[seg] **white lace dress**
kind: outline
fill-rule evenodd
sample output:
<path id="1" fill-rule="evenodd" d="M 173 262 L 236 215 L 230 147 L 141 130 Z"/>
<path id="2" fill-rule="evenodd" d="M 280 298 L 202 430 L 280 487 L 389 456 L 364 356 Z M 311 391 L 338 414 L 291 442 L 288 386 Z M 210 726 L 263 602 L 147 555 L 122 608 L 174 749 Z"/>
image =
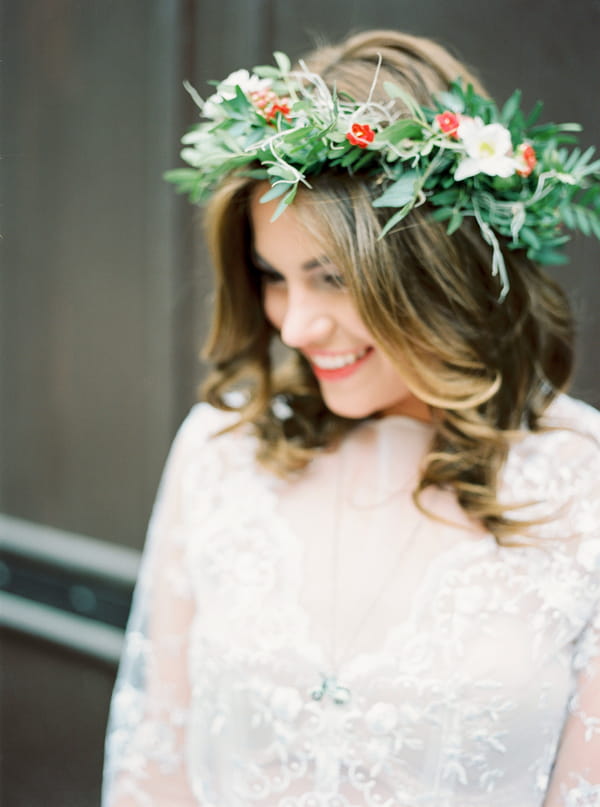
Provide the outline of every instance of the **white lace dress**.
<path id="1" fill-rule="evenodd" d="M 357 426 L 336 453 L 324 452 L 297 478 L 283 482 L 255 465 L 255 439 L 242 430 L 211 439 L 232 418 L 203 404 L 194 408 L 176 438 L 160 489 L 133 608 L 109 725 L 104 807 L 247 807 L 590 807 L 600 805 L 600 413 L 564 396 L 552 406 L 549 420 L 567 427 L 526 437 L 512 448 L 503 475 L 502 500 L 527 504 L 517 516 L 554 517 L 535 527 L 536 539 L 527 546 L 504 548 L 465 516 L 449 493 L 429 490 L 423 502 L 446 522 L 422 516 L 410 500 L 418 465 L 431 439 L 431 426 L 397 415 Z"/>

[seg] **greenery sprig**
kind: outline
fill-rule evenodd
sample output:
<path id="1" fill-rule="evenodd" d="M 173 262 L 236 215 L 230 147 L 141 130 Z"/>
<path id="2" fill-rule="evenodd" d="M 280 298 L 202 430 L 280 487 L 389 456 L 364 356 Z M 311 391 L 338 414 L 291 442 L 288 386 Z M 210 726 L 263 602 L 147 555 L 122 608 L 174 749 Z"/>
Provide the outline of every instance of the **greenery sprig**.
<path id="1" fill-rule="evenodd" d="M 527 117 L 520 108 L 521 92 L 515 91 L 502 108 L 458 81 L 435 99 L 432 108 L 422 108 L 396 84 L 383 83 L 389 100 L 381 104 L 372 100 L 380 69 L 376 69 L 369 97 L 362 103 L 330 88 L 301 62 L 301 69 L 292 72 L 288 56 L 275 52 L 275 65 L 256 67 L 252 73 L 240 69 L 218 84 L 215 93 L 204 101 L 189 84 L 185 84 L 205 119 L 183 136 L 181 157 L 189 166 L 167 172 L 165 176 L 195 203 L 207 201 L 224 176 L 236 170 L 271 183 L 262 201 L 279 199 L 274 219 L 292 203 L 300 183 L 310 188 L 310 177 L 330 169 L 346 170 L 351 174 L 372 174 L 382 181 L 383 193 L 372 204 L 392 211 L 380 235 L 384 236 L 417 206 L 428 203 L 434 218 L 446 222 L 449 235 L 456 231 L 467 217 L 475 217 L 483 238 L 492 248 L 492 271 L 501 282 L 500 300 L 508 293 L 509 283 L 498 235 L 504 236 L 510 249 L 524 249 L 529 257 L 542 264 L 558 264 L 568 260 L 560 248 L 571 238 L 566 230 L 577 230 L 600 239 L 600 163 L 591 147 L 584 151 L 576 145 L 575 133 L 582 128 L 577 124 L 539 124 L 540 102 Z"/>

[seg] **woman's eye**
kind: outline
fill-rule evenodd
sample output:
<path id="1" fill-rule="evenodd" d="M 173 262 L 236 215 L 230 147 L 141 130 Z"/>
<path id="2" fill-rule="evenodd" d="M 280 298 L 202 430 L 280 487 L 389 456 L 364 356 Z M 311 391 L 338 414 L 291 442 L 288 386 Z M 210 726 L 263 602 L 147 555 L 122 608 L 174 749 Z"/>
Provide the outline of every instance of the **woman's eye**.
<path id="1" fill-rule="evenodd" d="M 307 274 L 307 281 L 310 280 L 313 284 L 326 286 L 329 289 L 345 289 L 345 284 L 342 275 L 335 272 L 315 271 Z M 260 281 L 261 285 L 281 285 L 286 283 L 286 277 L 271 267 L 255 264 L 255 271 Z"/>
<path id="2" fill-rule="evenodd" d="M 340 274 L 328 273 L 323 275 L 322 279 L 325 284 L 334 288 L 339 289 L 344 289 L 345 285 L 343 277 Z"/>
<path id="3" fill-rule="evenodd" d="M 258 276 L 263 284 L 270 285 L 281 283 L 285 280 L 283 276 L 279 273 L 274 270 L 266 268 L 257 267 Z"/>

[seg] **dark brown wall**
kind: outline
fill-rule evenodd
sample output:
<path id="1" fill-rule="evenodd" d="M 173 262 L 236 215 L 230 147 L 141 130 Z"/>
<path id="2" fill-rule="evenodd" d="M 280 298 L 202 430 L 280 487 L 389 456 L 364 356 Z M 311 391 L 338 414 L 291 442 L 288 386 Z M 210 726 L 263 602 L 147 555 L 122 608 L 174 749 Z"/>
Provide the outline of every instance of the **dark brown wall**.
<path id="1" fill-rule="evenodd" d="M 99 800 L 100 773 L 103 755 L 103 731 L 114 675 L 111 668 L 89 659 L 12 632 L 2 634 L 3 697 L 0 703 L 0 721 L 2 741 L 2 775 L 0 779 L 0 803 L 5 807 L 97 807 Z"/>
<path id="2" fill-rule="evenodd" d="M 222 77 L 234 68 L 265 62 L 276 47 L 296 56 L 310 44 L 312 33 L 335 38 L 353 28 L 384 26 L 435 36 L 477 67 L 491 92 L 501 101 L 521 85 L 527 107 L 543 97 L 548 119 L 582 121 L 586 145 L 598 137 L 600 108 L 597 102 L 599 0 L 459 0 L 368 0 L 1 0 L 2 96 L 2 254 L 0 310 L 0 511 L 139 548 L 161 466 L 175 427 L 193 401 L 199 370 L 193 355 L 204 327 L 208 288 L 204 249 L 195 233 L 196 217 L 161 180 L 162 171 L 177 164 L 178 136 L 196 115 L 180 83 L 190 77 L 203 92 L 205 80 Z M 40 642 L 10 634 L 4 659 L 3 742 L 6 748 L 3 804 L 87 807 L 98 803 L 99 757 L 112 672 Z M 591 402 L 600 403 L 600 385 L 594 351 L 600 339 L 600 249 L 588 239 L 574 242 L 572 267 L 559 271 L 580 313 L 582 357 L 575 390 Z"/>
<path id="3" fill-rule="evenodd" d="M 337 37 L 351 28 L 394 25 L 437 37 L 479 68 L 484 81 L 500 100 L 522 85 L 526 107 L 544 97 L 548 119 L 583 121 L 585 144 L 592 142 L 599 129 L 600 106 L 596 103 L 600 6 L 596 0 L 549 0 L 445 3 L 438 0 L 375 2 L 304 0 L 221 0 L 217 3 L 186 0 L 4 0 L 2 46 L 4 66 L 3 129 L 3 193 L 2 356 L 0 511 L 112 541 L 140 547 L 159 472 L 174 429 L 193 400 L 200 373 L 194 354 L 204 325 L 208 287 L 204 251 L 192 234 L 196 218 L 161 180 L 162 171 L 178 162 L 178 136 L 196 114 L 180 84 L 188 76 L 204 91 L 208 78 L 221 77 L 234 67 L 268 60 L 275 46 L 296 55 L 307 47 L 313 34 Z M 600 333 L 599 319 L 594 316 L 600 295 L 599 248 L 592 240 L 580 239 L 573 246 L 573 266 L 560 272 L 580 312 L 582 357 L 576 389 L 587 399 L 600 403 L 600 386 L 592 355 Z"/>
<path id="4" fill-rule="evenodd" d="M 157 475 L 179 416 L 176 396 L 192 398 L 192 381 L 182 395 L 177 375 L 194 375 L 175 352 L 180 314 L 186 294 L 185 222 L 160 174 L 174 162 L 181 121 L 182 3 L 140 0 L 84 2 L 73 0 L 27 0 L 3 3 L 4 97 L 3 101 L 4 245 L 2 334 L 5 349 L 2 366 L 3 454 L 0 507 L 4 512 L 114 541 L 140 545 Z"/>

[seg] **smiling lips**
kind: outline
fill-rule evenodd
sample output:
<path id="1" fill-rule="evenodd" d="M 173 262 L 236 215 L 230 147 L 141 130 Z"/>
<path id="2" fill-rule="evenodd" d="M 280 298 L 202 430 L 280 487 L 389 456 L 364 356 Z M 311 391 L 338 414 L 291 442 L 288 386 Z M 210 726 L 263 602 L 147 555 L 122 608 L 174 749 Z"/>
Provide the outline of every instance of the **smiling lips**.
<path id="1" fill-rule="evenodd" d="M 316 377 L 323 380 L 337 380 L 345 378 L 354 373 L 369 357 L 373 351 L 373 347 L 366 347 L 356 352 L 332 353 L 310 353 L 306 355 L 309 360 Z"/>

